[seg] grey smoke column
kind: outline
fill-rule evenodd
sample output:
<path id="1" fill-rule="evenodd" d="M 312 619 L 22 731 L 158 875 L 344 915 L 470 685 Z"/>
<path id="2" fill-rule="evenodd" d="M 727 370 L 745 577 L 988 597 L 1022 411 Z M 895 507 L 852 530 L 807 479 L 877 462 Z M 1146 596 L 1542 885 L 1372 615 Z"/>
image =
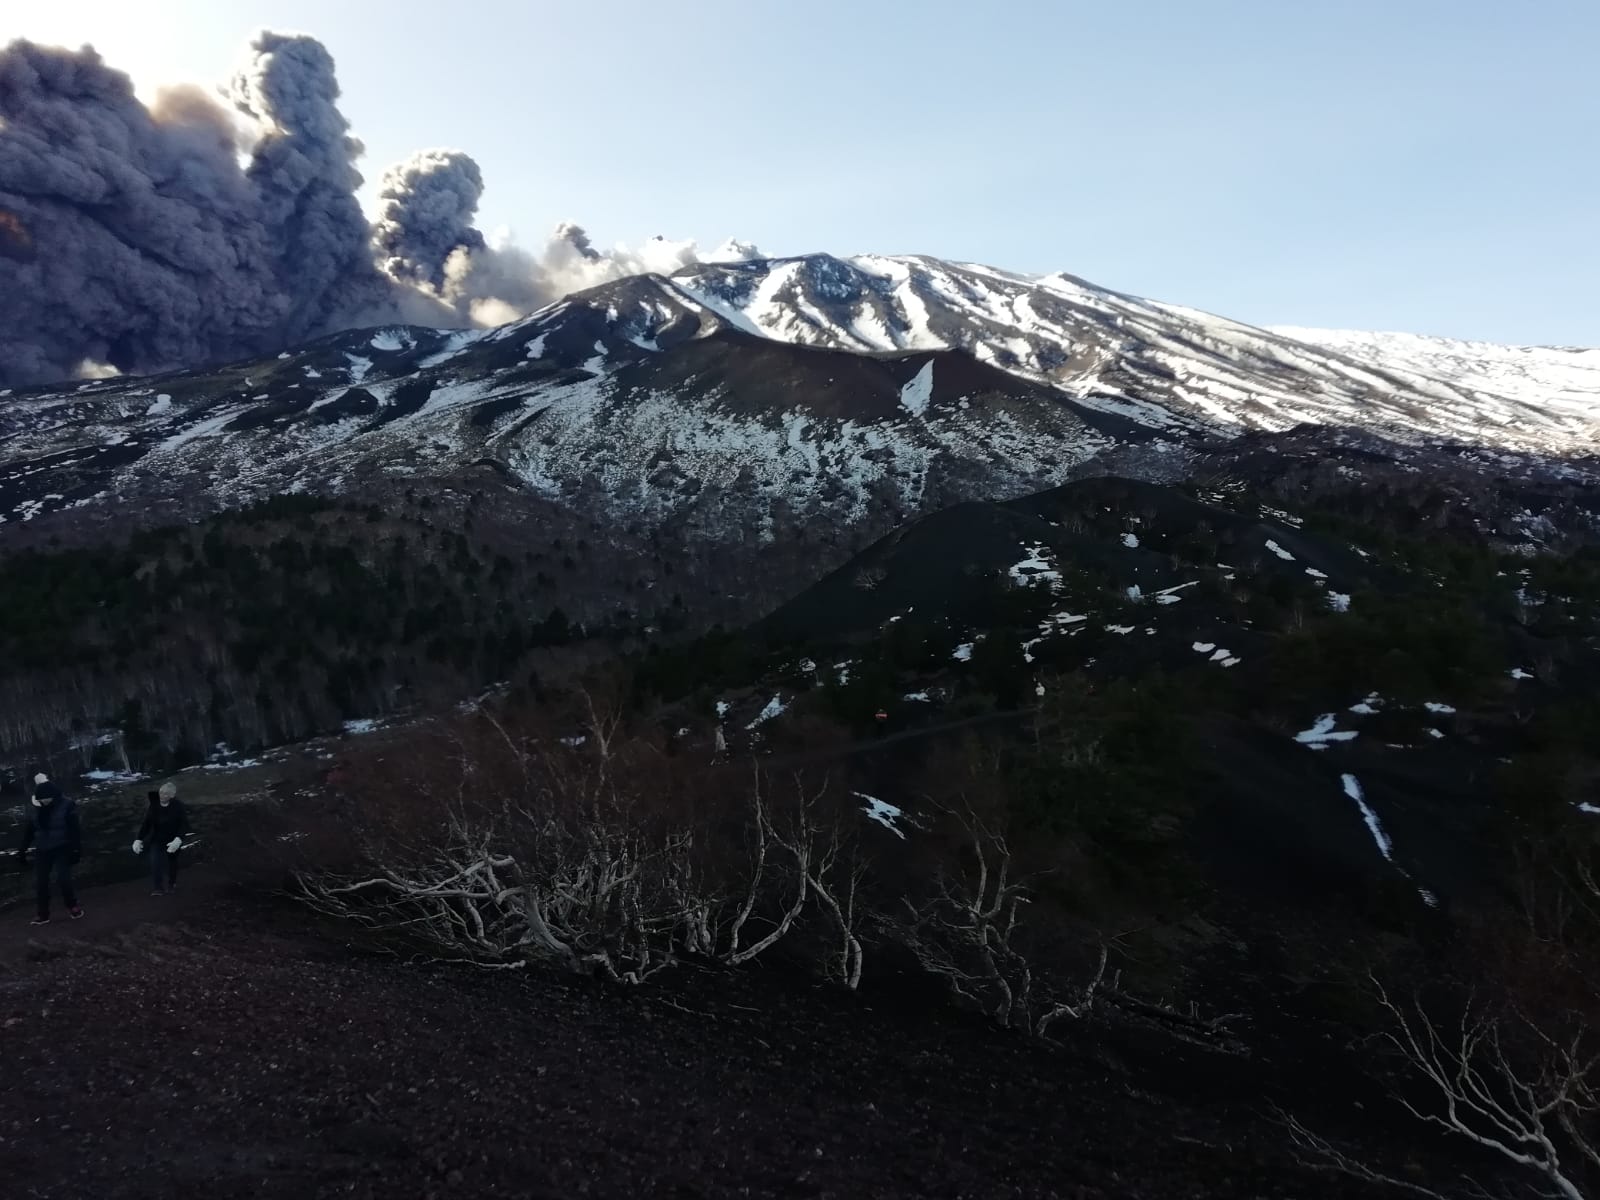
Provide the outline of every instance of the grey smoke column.
<path id="1" fill-rule="evenodd" d="M 332 57 L 313 39 L 264 33 L 255 40 L 248 63 L 233 82 L 231 99 L 260 129 L 241 172 L 234 123 L 223 108 L 195 88 L 168 91 L 148 110 L 135 96 L 127 76 L 108 67 L 92 49 L 70 51 L 17 41 L 0 51 L 0 383 L 9 386 L 68 377 L 88 358 L 128 372 L 148 372 L 276 351 L 287 343 L 363 318 L 379 322 L 421 312 L 449 324 L 449 313 L 386 281 L 371 263 L 368 228 L 354 193 L 361 181 L 353 163 L 360 150 L 338 108 Z"/>
<path id="2" fill-rule="evenodd" d="M 279 334 L 289 342 L 338 325 L 339 315 L 381 304 L 386 289 L 370 262 L 367 224 L 355 194 L 363 181 L 354 163 L 364 150 L 336 105 L 340 94 L 332 57 L 321 43 L 307 36 L 261 32 L 252 43 L 250 57 L 233 81 L 230 95 L 236 107 L 263 129 L 246 174 L 257 198 L 261 220 L 274 247 L 277 281 L 291 301 Z"/>
<path id="3" fill-rule="evenodd" d="M 7 231 L 0 248 L 0 383 L 24 383 L 69 375 L 86 357 L 134 370 L 199 361 L 264 347 L 291 305 L 274 284 L 268 235 L 257 218 L 255 196 L 236 164 L 230 122 L 218 106 L 191 92 L 152 112 L 139 103 L 126 76 L 106 67 L 93 49 L 71 52 L 16 41 L 0 52 L 0 223 Z"/>
<path id="4" fill-rule="evenodd" d="M 106 66 L 92 48 L 73 51 L 16 41 L 0 50 L 0 389 L 62 379 L 93 363 L 141 374 L 275 353 L 289 345 L 336 329 L 396 322 L 442 325 L 507 321 L 570 292 L 641 271 L 669 272 L 697 258 L 693 243 L 654 239 L 639 250 L 598 251 L 580 226 L 563 224 L 539 256 L 510 245 L 488 245 L 473 223 L 484 184 L 477 163 L 459 151 L 425 151 L 390 171 L 383 180 L 381 218 L 369 229 L 356 196 L 362 147 L 338 107 L 340 92 L 331 55 L 316 39 L 263 32 L 228 87 L 227 98 L 250 122 L 247 131 L 212 97 L 192 86 L 167 90 L 148 108 L 137 99 L 127 76 Z"/>
<path id="5" fill-rule="evenodd" d="M 485 250 L 485 240 L 473 224 L 484 186 L 481 172 L 475 160 L 460 151 L 436 149 L 420 152 L 385 172 L 380 192 L 381 212 L 373 230 L 373 245 L 382 269 L 395 280 L 424 285 L 438 293 L 446 288 L 446 263 L 457 249 L 472 254 Z"/>

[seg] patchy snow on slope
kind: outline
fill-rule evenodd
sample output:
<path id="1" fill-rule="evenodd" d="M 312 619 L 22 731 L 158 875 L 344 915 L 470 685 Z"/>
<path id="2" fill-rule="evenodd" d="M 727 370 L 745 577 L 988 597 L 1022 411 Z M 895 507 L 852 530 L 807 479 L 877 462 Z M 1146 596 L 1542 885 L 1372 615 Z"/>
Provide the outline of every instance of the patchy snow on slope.
<path id="1" fill-rule="evenodd" d="M 970 642 L 958 645 L 952 653 L 953 660 L 960 662 L 970 662 L 976 644 Z"/>
<path id="2" fill-rule="evenodd" d="M 1521 681 L 1533 679 L 1536 677 L 1522 668 L 1518 667 L 1513 669 L 1508 672 L 1510 678 Z"/>
<path id="3" fill-rule="evenodd" d="M 1266 549 L 1280 558 L 1286 561 L 1296 561 L 1294 555 L 1287 551 L 1275 540 L 1269 539 L 1265 542 Z"/>
<path id="4" fill-rule="evenodd" d="M 1345 794 L 1355 801 L 1368 828 L 1382 856 L 1389 861 L 1393 862 L 1392 843 L 1382 826 L 1376 813 L 1367 803 L 1362 787 L 1353 775 L 1345 774 L 1341 777 Z"/>
<path id="5" fill-rule="evenodd" d="M 163 393 L 158 395 L 155 400 L 147 409 L 145 415 L 150 416 L 162 415 L 170 411 L 172 407 L 172 395 Z"/>
<path id="6" fill-rule="evenodd" d="M 851 794 L 866 802 L 862 810 L 867 818 L 878 823 L 904 840 L 906 836 L 898 823 L 905 815 L 901 809 L 882 800 L 862 792 L 857 791 Z"/>
<path id="7" fill-rule="evenodd" d="M 1346 613 L 1350 611 L 1351 598 L 1349 594 L 1331 591 L 1325 597 L 1328 606 L 1334 613 Z"/>
<path id="8" fill-rule="evenodd" d="M 1211 654 L 1216 648 L 1215 643 L 1209 643 L 1195 642 L 1192 646 L 1193 652 L 1204 654 Z"/>
<path id="9" fill-rule="evenodd" d="M 414 343 L 408 334 L 401 330 L 391 329 L 385 329 L 377 332 L 370 340 L 369 345 L 374 350 L 382 352 L 395 352 L 410 349 Z"/>
<path id="10" fill-rule="evenodd" d="M 1427 702 L 1423 705 L 1428 712 L 1438 715 L 1452 715 L 1458 712 L 1456 708 L 1448 704 L 1437 702 Z"/>
<path id="11" fill-rule="evenodd" d="M 1180 602 L 1184 598 L 1177 593 L 1192 587 L 1198 586 L 1199 580 L 1188 582 L 1161 590 L 1153 594 L 1151 598 L 1158 605 L 1168 605 Z"/>
<path id="12" fill-rule="evenodd" d="M 1129 532 L 1122 534 L 1121 540 L 1123 545 L 1128 548 L 1139 548 L 1140 544 L 1140 540 L 1136 533 Z"/>
<path id="13" fill-rule="evenodd" d="M 746 726 L 746 730 L 752 730 L 764 723 L 780 716 L 786 711 L 787 706 L 779 695 L 774 695 L 772 698 L 756 717 Z"/>
<path id="14" fill-rule="evenodd" d="M 345 734 L 355 736 L 369 734 L 381 729 L 384 725 L 383 720 L 376 718 L 360 718 L 346 721 L 343 727 Z"/>
<path id="15" fill-rule="evenodd" d="M 544 354 L 548 333 L 541 333 L 526 344 L 524 358 L 534 360 L 541 358 Z"/>
<path id="16" fill-rule="evenodd" d="M 905 702 L 914 702 L 931 703 L 931 698 L 929 693 L 925 691 L 905 693 L 902 698 Z"/>
<path id="17" fill-rule="evenodd" d="M 1042 544 L 1023 547 L 1026 557 L 1011 567 L 1008 572 L 1013 581 L 1020 586 L 1031 586 L 1036 583 L 1043 582 L 1054 585 L 1061 581 L 1061 575 L 1052 563 L 1052 551 Z"/>
<path id="18" fill-rule="evenodd" d="M 1351 741 L 1358 737 L 1358 731 L 1336 731 L 1337 715 L 1332 713 L 1319 715 L 1311 728 L 1295 735 L 1295 740 L 1300 743 L 1318 749 L 1324 748 L 1328 743 Z"/>
<path id="19" fill-rule="evenodd" d="M 420 368 L 425 369 L 439 366 L 449 361 L 473 344 L 502 330 L 486 329 L 464 329 L 452 333 L 435 353 L 424 358 L 416 365 Z"/>
<path id="20" fill-rule="evenodd" d="M 934 364 L 931 359 L 921 369 L 914 378 L 903 386 L 900 391 L 900 405 L 914 416 L 920 417 L 925 415 L 931 402 L 933 391 L 933 372 Z"/>

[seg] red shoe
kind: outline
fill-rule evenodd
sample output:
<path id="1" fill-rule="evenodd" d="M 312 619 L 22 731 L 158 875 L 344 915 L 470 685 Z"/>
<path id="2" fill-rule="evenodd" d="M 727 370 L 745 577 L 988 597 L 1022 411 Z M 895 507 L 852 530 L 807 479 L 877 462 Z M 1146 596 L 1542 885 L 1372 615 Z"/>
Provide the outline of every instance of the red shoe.
<path id="1" fill-rule="evenodd" d="M 81 906 L 73 906 L 69 911 L 72 919 L 82 919 L 85 915 Z"/>

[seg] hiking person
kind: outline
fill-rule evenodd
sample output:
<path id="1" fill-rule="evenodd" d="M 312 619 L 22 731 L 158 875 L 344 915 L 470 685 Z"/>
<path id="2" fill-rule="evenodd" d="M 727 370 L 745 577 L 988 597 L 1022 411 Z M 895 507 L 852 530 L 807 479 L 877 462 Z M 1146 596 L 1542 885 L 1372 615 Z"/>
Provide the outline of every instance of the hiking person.
<path id="1" fill-rule="evenodd" d="M 186 807 L 177 798 L 176 785 L 169 780 L 157 790 L 148 793 L 149 807 L 131 850 L 138 856 L 148 850 L 151 869 L 153 895 L 169 895 L 175 890 L 179 864 L 178 855 L 183 845 L 183 839 L 191 833 Z"/>
<path id="2" fill-rule="evenodd" d="M 80 919 L 84 914 L 78 902 L 70 868 L 81 859 L 81 830 L 75 804 L 42 772 L 35 776 L 31 803 L 25 811 L 22 838 L 18 853 L 20 866 L 31 846 L 34 851 L 36 895 L 36 915 L 31 924 L 44 925 L 50 923 L 50 891 L 52 876 L 57 880 L 63 901 L 73 919 Z"/>

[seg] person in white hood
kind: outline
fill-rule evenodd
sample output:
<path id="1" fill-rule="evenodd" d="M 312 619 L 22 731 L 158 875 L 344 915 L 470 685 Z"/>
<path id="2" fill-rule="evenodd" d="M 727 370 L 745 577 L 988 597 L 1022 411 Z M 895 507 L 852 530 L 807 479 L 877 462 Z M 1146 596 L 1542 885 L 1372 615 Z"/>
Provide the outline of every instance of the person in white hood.
<path id="1" fill-rule="evenodd" d="M 178 800 L 176 785 L 169 781 L 158 790 L 148 793 L 149 807 L 132 848 L 135 855 L 148 853 L 151 868 L 153 895 L 169 895 L 175 890 L 180 852 L 185 839 L 192 836 L 186 807 Z"/>

